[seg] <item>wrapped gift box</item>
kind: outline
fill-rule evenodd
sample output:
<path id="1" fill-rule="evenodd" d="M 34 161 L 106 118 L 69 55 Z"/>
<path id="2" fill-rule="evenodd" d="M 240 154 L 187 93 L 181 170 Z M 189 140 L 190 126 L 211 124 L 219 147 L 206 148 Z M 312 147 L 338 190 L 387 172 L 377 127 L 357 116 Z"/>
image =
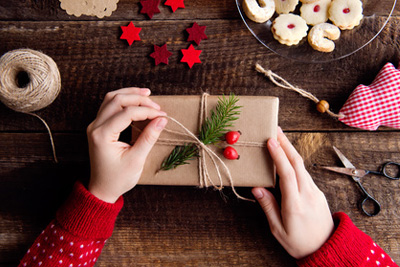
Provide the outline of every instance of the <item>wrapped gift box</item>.
<path id="1" fill-rule="evenodd" d="M 223 157 L 223 150 L 228 144 L 222 142 L 215 145 L 208 145 L 223 161 L 229 169 L 232 179 L 231 183 L 223 167 L 219 165 L 222 175 L 222 182 L 224 186 L 232 186 L 247 187 L 275 187 L 275 168 L 266 146 L 267 140 L 272 137 L 276 139 L 277 129 L 279 100 L 275 97 L 257 96 L 238 96 L 239 100 L 237 104 L 241 106 L 239 119 L 233 122 L 234 126 L 229 130 L 240 130 L 242 134 L 238 143 L 232 145 L 240 155 L 240 160 L 228 160 Z M 200 186 L 199 159 L 195 158 L 185 165 L 179 166 L 175 169 L 164 171 L 159 171 L 162 162 L 169 155 L 176 145 L 182 145 L 193 140 L 179 134 L 163 131 L 160 138 L 148 156 L 139 184 L 148 185 Z M 200 114 L 201 106 L 204 105 L 205 116 L 209 116 L 216 106 L 219 96 L 208 96 L 204 103 L 201 96 L 151 96 L 151 99 L 160 105 L 162 110 L 185 126 L 189 130 L 197 136 L 201 125 Z M 221 182 L 218 177 L 214 163 L 206 154 L 205 159 L 210 178 L 214 184 L 220 186 Z M 132 129 L 132 142 L 134 143 L 146 123 L 134 122 Z M 185 132 L 182 128 L 170 119 L 165 129 L 178 132 Z"/>

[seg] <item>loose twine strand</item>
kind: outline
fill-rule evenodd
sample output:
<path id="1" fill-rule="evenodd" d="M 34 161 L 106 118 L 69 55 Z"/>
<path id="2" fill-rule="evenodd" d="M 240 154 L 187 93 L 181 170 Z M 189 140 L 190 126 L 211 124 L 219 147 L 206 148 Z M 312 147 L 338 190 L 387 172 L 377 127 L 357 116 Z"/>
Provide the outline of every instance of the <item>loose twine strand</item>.
<path id="1" fill-rule="evenodd" d="M 39 119 L 45 126 L 49 134 L 54 160 L 58 163 L 54 142 L 50 128 L 44 119 L 33 112 L 46 107 L 52 103 L 58 95 L 61 89 L 61 80 L 59 71 L 56 64 L 52 58 L 38 51 L 27 49 L 17 49 L 4 54 L 0 59 L 0 101 L 12 110 L 31 115 Z M 26 73 L 30 81 L 22 87 L 17 80 L 20 73 Z"/>
<path id="2" fill-rule="evenodd" d="M 313 102 L 317 104 L 320 103 L 320 100 L 312 94 L 305 90 L 294 86 L 280 76 L 276 74 L 270 70 L 265 70 L 262 66 L 257 63 L 255 67 L 257 71 L 263 74 L 270 79 L 273 83 L 279 87 L 294 91 L 298 93 L 304 97 L 309 99 L 313 101 Z M 345 116 L 342 114 L 337 114 L 333 112 L 326 108 L 325 112 L 326 112 L 331 116 L 335 118 L 342 118 Z"/>

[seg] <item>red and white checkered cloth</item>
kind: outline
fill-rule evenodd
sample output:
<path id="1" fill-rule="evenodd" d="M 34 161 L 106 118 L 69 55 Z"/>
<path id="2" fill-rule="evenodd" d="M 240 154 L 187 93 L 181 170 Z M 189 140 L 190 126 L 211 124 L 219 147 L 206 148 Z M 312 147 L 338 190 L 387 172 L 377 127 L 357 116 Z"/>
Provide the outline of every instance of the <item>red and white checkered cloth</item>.
<path id="1" fill-rule="evenodd" d="M 361 85 L 357 86 L 348 99 L 342 108 L 339 113 L 346 115 L 338 120 L 350 126 L 370 130 L 376 130 L 380 125 L 395 128 L 400 128 L 400 70 L 396 69 L 391 63 L 387 63 L 381 70 L 370 86 Z"/>

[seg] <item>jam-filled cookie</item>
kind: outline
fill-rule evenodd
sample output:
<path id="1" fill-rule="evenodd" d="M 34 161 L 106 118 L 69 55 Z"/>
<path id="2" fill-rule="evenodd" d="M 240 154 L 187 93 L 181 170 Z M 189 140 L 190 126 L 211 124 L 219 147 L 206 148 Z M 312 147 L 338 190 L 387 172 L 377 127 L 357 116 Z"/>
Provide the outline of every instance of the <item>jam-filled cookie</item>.
<path id="1" fill-rule="evenodd" d="M 259 23 L 263 23 L 267 21 L 272 17 L 275 12 L 275 1 L 273 0 L 244 0 L 242 4 L 243 8 L 244 11 L 247 17 L 253 21 Z"/>
<path id="2" fill-rule="evenodd" d="M 299 0 L 274 0 L 275 2 L 275 8 L 277 13 L 280 14 L 287 14 L 295 10 L 295 9 L 299 2 Z"/>
<path id="3" fill-rule="evenodd" d="M 332 52 L 335 47 L 335 43 L 331 40 L 337 40 L 340 36 L 340 29 L 336 26 L 332 24 L 328 23 L 322 23 L 316 25 L 312 27 L 308 35 L 308 41 L 312 48 L 318 51 L 323 52 Z"/>
<path id="4" fill-rule="evenodd" d="M 343 30 L 347 30 L 352 29 L 360 24 L 360 22 L 363 17 L 363 13 L 362 2 L 359 0 L 333 0 L 330 6 L 329 11 L 329 19 L 338 27 Z"/>
<path id="5" fill-rule="evenodd" d="M 306 20 L 307 24 L 312 25 L 314 25 L 326 22 L 328 19 L 328 12 L 331 2 L 331 0 L 318 0 L 313 3 L 307 4 L 303 3 L 300 9 L 300 13 L 302 18 Z"/>
<path id="6" fill-rule="evenodd" d="M 280 14 L 274 21 L 272 25 L 271 30 L 275 39 L 281 43 L 289 46 L 298 44 L 307 34 L 308 28 L 306 21 L 298 15 L 290 14 Z"/>

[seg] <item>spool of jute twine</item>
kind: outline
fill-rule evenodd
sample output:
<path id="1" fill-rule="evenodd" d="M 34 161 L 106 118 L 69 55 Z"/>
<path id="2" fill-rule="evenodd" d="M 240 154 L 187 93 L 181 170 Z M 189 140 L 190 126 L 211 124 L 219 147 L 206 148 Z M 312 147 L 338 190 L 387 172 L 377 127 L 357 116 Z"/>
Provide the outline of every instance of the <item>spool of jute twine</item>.
<path id="1" fill-rule="evenodd" d="M 53 59 L 41 52 L 29 49 L 18 49 L 7 52 L 0 59 L 0 101 L 12 110 L 34 116 L 41 120 L 48 131 L 53 151 L 54 160 L 58 162 L 56 155 L 54 143 L 51 131 L 45 120 L 33 112 L 37 111 L 46 107 L 54 101 L 60 92 L 61 86 L 61 80 L 59 71 L 57 66 Z"/>

